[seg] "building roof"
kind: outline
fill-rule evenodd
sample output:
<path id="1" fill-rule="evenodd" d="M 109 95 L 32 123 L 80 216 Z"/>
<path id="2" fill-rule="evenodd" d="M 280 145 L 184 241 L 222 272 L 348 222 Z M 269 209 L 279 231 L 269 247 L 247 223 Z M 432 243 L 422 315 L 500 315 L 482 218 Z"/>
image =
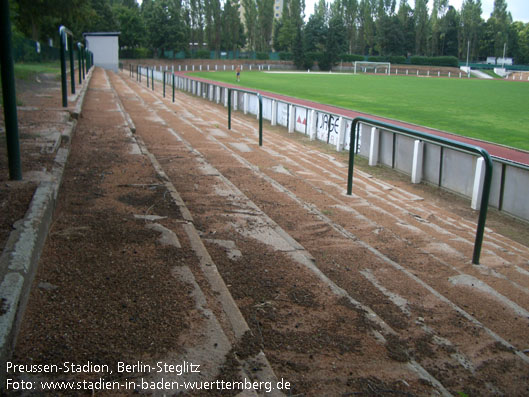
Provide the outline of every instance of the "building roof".
<path id="1" fill-rule="evenodd" d="M 90 36 L 118 36 L 122 33 L 120 32 L 85 32 L 87 33 L 83 33 L 83 37 Z"/>

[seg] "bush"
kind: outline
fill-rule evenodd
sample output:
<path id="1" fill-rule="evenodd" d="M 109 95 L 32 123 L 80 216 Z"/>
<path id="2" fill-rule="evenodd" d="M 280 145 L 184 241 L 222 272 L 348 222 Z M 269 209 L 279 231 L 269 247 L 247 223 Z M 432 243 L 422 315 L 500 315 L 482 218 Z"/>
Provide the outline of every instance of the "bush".
<path id="1" fill-rule="evenodd" d="M 451 56 L 443 56 L 441 57 L 435 57 L 431 58 L 432 60 L 432 65 L 439 66 L 444 66 L 459 67 L 459 61 L 457 57 Z"/>
<path id="2" fill-rule="evenodd" d="M 404 56 L 390 56 L 389 58 L 389 62 L 393 64 L 405 64 L 406 62 L 406 57 Z"/>
<path id="3" fill-rule="evenodd" d="M 330 55 L 328 54 L 330 53 L 324 53 L 318 66 L 321 71 L 328 71 L 332 69 L 333 63 Z"/>
<path id="4" fill-rule="evenodd" d="M 453 56 L 432 57 L 420 56 L 412 56 L 409 62 L 413 65 L 418 65 L 439 66 L 459 67 L 459 62 L 457 58 Z"/>
<path id="5" fill-rule="evenodd" d="M 321 62 L 321 61 L 323 57 L 323 53 L 319 52 L 307 52 L 306 54 L 307 58 L 311 59 L 314 62 Z"/>
<path id="6" fill-rule="evenodd" d="M 410 64 L 415 65 L 429 65 L 429 58 L 425 56 L 412 56 L 410 59 Z"/>
<path id="7" fill-rule="evenodd" d="M 37 53 L 36 46 L 36 42 L 32 40 L 27 39 L 20 33 L 14 30 L 12 37 L 12 41 L 14 62 L 39 62 L 41 59 L 40 54 Z"/>
<path id="8" fill-rule="evenodd" d="M 198 59 L 210 59 L 210 50 L 206 49 L 199 49 L 193 54 L 193 58 Z"/>
<path id="9" fill-rule="evenodd" d="M 357 61 L 364 61 L 365 57 L 361 55 L 351 54 L 341 54 L 339 57 L 340 60 L 344 62 L 352 62 L 350 63 Z"/>
<path id="10" fill-rule="evenodd" d="M 279 52 L 279 59 L 283 61 L 289 61 L 293 60 L 293 54 L 289 52 Z"/>
<path id="11" fill-rule="evenodd" d="M 389 62 L 389 58 L 385 56 L 369 56 L 368 59 L 369 62 Z"/>

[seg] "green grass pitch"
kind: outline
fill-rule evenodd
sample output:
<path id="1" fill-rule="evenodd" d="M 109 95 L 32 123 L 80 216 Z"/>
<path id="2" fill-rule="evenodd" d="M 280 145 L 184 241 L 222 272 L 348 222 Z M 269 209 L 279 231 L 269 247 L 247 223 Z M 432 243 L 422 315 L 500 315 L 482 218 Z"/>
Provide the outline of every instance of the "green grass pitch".
<path id="1" fill-rule="evenodd" d="M 350 74 L 282 74 L 244 71 L 241 74 L 241 83 L 236 83 L 235 72 L 204 72 L 192 74 L 200 77 L 291 96 L 403 121 L 522 149 L 529 150 L 529 83 L 495 80 L 433 78 L 410 76 Z"/>

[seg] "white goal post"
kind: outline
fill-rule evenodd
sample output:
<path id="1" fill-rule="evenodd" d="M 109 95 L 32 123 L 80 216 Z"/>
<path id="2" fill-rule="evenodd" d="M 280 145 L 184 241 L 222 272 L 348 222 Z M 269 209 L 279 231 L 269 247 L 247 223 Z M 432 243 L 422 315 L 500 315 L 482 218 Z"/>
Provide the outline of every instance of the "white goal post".
<path id="1" fill-rule="evenodd" d="M 391 75 L 391 63 L 387 62 L 377 62 L 359 61 L 355 61 L 354 64 L 354 72 L 356 75 L 358 67 L 358 71 L 366 73 L 368 71 L 372 71 L 377 74 L 377 70 L 385 69 L 385 74 Z"/>

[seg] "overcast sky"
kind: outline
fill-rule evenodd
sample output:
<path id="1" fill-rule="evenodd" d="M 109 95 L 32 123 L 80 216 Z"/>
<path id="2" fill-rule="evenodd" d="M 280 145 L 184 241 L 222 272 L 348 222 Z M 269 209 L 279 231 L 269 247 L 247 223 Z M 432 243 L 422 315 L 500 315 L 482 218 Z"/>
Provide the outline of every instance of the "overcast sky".
<path id="1" fill-rule="evenodd" d="M 529 0 L 507 0 L 508 9 L 511 13 L 514 21 L 521 21 L 525 23 L 529 23 Z M 494 0 L 482 0 L 482 8 L 483 12 L 482 17 L 485 21 L 489 18 L 493 8 Z M 307 17 L 313 13 L 314 9 L 314 4 L 319 0 L 305 0 L 306 4 L 305 12 Z M 455 8 L 460 11 L 463 0 L 449 0 L 449 5 L 451 5 Z M 413 9 L 415 0 L 409 0 L 408 2 Z M 429 0 L 429 5 L 433 4 L 433 0 Z M 397 7 L 399 2 L 398 0 L 397 0 Z"/>

